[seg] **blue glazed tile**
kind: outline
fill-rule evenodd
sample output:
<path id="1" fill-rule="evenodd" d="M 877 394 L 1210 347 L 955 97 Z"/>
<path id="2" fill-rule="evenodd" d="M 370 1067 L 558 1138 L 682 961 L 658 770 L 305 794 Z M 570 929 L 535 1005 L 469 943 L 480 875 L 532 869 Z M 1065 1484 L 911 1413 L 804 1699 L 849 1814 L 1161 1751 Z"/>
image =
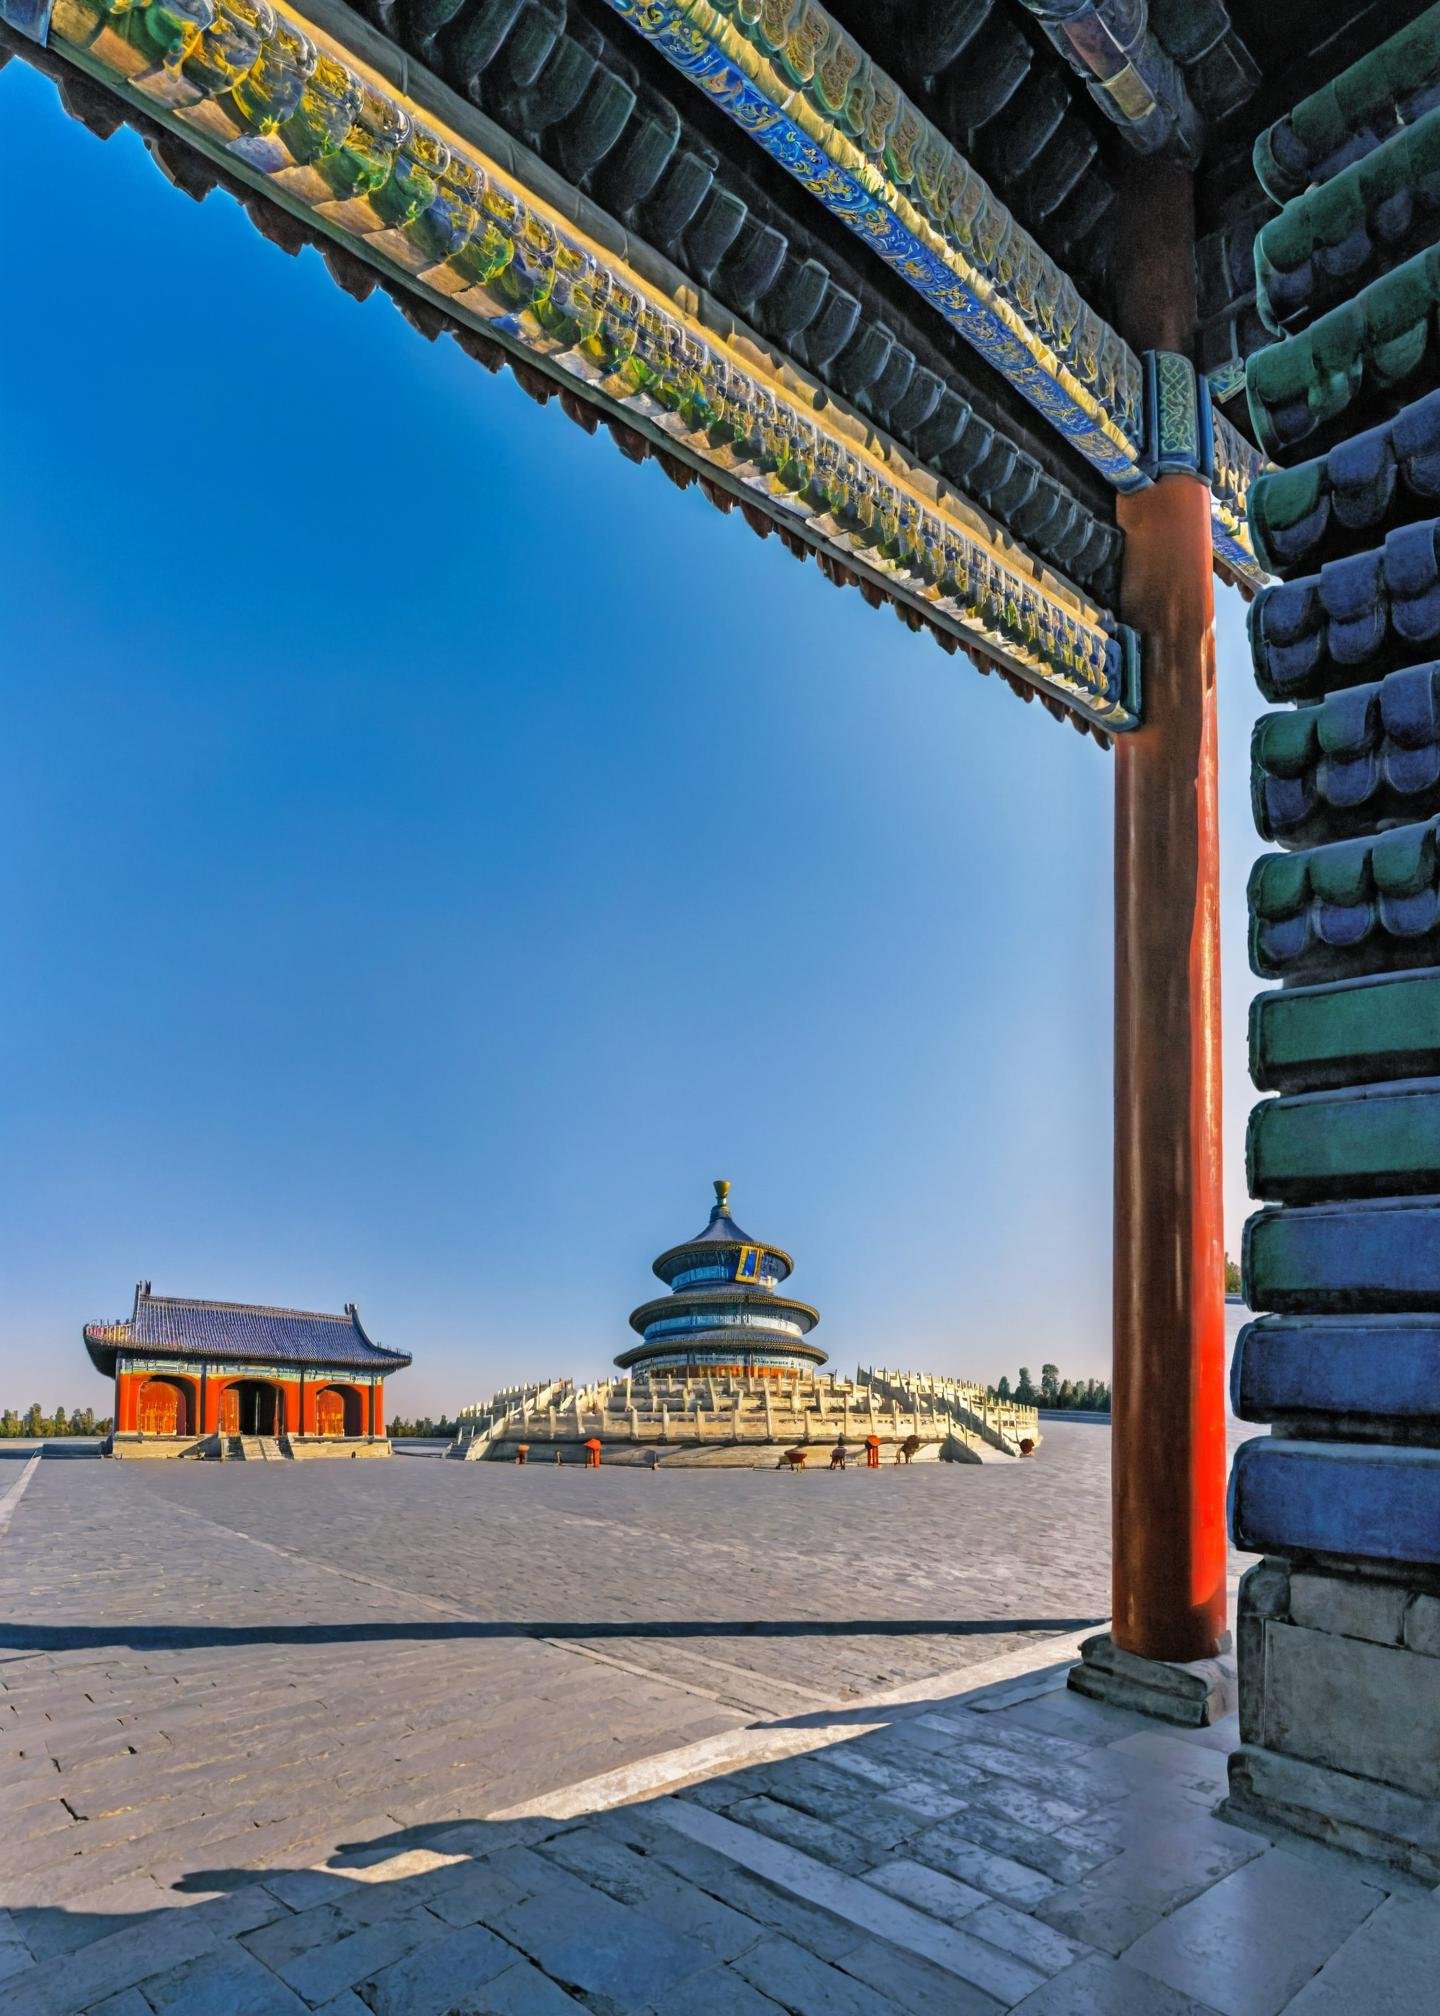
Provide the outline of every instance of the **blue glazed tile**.
<path id="1" fill-rule="evenodd" d="M 1243 1444 L 1236 1454 L 1229 1489 L 1229 1522 L 1232 1541 L 1246 1551 L 1287 1555 L 1316 1553 L 1398 1564 L 1440 1566 L 1440 1450 L 1348 1443 L 1331 1444 L 1264 1437 Z"/>

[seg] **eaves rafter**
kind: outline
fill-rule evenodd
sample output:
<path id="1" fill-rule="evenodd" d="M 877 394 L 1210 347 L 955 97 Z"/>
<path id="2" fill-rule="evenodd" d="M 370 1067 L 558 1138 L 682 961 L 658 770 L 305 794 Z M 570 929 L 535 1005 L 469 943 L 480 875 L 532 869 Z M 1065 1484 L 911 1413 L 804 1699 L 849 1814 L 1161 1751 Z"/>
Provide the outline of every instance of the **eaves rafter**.
<path id="1" fill-rule="evenodd" d="M 59 0 L 49 21 L 48 49 L 111 91 L 159 134 L 180 138 L 281 243 L 319 242 L 335 274 L 360 293 L 375 274 L 428 335 L 450 329 L 472 354 L 509 360 L 526 389 L 558 390 L 563 408 L 592 432 L 602 419 L 636 460 L 651 452 L 682 482 L 696 479 L 723 509 L 736 502 L 757 530 L 775 525 L 791 551 L 814 552 L 829 578 L 895 604 L 905 618 L 1106 737 L 1140 721 L 1135 638 L 926 470 L 621 231 L 608 216 L 333 0 L 312 0 L 306 15 L 226 7 L 178 33 L 175 47 L 155 46 L 136 12 L 112 14 L 89 0 Z"/>
<path id="2" fill-rule="evenodd" d="M 1162 417 L 1147 393 L 1146 361 L 1081 297 L 1073 281 L 1022 227 L 971 164 L 818 0 L 771 6 L 764 0 L 605 0 L 607 4 L 914 290 L 1120 492 L 1139 489 L 1167 462 Z M 1209 479 L 1217 465 L 1235 472 L 1246 462 L 1246 443 L 1210 408 L 1209 389 L 1199 385 L 1186 450 L 1187 465 Z M 1222 573 L 1251 590 L 1263 583 L 1233 490 L 1219 489 L 1212 505 L 1215 550 Z"/>

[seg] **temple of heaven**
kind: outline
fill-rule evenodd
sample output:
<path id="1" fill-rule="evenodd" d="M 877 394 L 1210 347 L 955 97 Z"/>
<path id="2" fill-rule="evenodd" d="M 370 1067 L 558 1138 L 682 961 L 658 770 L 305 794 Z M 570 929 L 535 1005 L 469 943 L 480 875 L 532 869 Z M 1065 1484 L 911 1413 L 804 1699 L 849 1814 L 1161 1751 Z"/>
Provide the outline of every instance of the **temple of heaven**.
<path id="1" fill-rule="evenodd" d="M 815 1372 L 828 1355 L 807 1338 L 819 1320 L 817 1309 L 776 1293 L 793 1271 L 792 1258 L 781 1249 L 752 1238 L 736 1224 L 729 1212 L 729 1181 L 714 1182 L 716 1199 L 707 1225 L 697 1236 L 660 1254 L 652 1270 L 671 1292 L 669 1296 L 643 1303 L 628 1319 L 642 1341 L 616 1357 L 619 1368 L 643 1376 L 653 1373 L 762 1375 Z"/>

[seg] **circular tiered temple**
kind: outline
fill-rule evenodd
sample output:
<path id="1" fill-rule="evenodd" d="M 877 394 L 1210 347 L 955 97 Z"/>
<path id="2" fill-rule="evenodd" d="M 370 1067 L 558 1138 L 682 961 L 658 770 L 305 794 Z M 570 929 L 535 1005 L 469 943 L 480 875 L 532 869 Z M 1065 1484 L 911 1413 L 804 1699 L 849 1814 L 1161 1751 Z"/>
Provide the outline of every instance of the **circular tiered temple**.
<path id="1" fill-rule="evenodd" d="M 616 1357 L 619 1368 L 642 1377 L 655 1373 L 680 1373 L 753 1375 L 811 1373 L 826 1361 L 827 1354 L 807 1339 L 819 1319 L 815 1308 L 776 1293 L 794 1269 L 791 1257 L 781 1249 L 749 1237 L 729 1215 L 729 1182 L 714 1182 L 716 1200 L 706 1227 L 694 1238 L 659 1255 L 652 1270 L 672 1293 L 639 1306 L 628 1319 L 642 1341 Z"/>

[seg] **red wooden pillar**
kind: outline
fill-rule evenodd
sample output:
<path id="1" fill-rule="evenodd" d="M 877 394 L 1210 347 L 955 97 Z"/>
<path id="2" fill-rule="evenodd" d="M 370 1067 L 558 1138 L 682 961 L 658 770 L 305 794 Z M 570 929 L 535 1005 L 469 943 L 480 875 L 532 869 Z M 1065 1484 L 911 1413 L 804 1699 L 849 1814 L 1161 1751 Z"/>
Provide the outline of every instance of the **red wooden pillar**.
<path id="1" fill-rule="evenodd" d="M 1144 727 L 1117 740 L 1115 758 L 1115 1122 L 1112 1454 L 1114 1543 L 1113 1638 L 1125 1652 L 1184 1662 L 1214 1655 L 1225 1627 L 1225 1407 L 1215 655 L 1209 488 L 1199 476 L 1172 473 L 1118 504 L 1126 542 L 1119 613 L 1143 638 Z M 1194 354 L 1193 190 L 1183 169 L 1151 166 L 1128 198 L 1129 238 L 1119 257 L 1121 328 L 1134 347 Z"/>

